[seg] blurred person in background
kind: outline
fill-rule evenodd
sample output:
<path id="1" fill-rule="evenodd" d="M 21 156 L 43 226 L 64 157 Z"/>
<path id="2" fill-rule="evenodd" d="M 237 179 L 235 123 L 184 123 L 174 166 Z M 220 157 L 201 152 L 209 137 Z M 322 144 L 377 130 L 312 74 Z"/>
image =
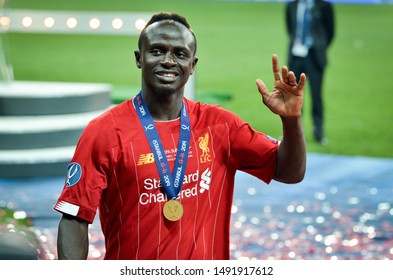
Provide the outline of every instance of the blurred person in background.
<path id="1" fill-rule="evenodd" d="M 331 3 L 321 0 L 296 0 L 287 3 L 285 16 L 286 22 L 286 27 L 289 38 L 288 61 L 289 70 L 295 73 L 304 73 L 307 75 L 311 91 L 313 134 L 315 141 L 323 145 L 329 144 L 324 132 L 324 108 L 322 91 L 324 75 L 327 64 L 327 51 L 332 42 L 335 32 L 334 11 Z"/>
<path id="2" fill-rule="evenodd" d="M 140 34 L 138 48 L 135 52 L 136 66 L 141 70 L 142 90 L 135 96 L 112 108 L 89 123 L 82 134 L 68 168 L 64 188 L 54 208 L 63 214 L 59 224 L 57 246 L 59 259 L 87 259 L 89 246 L 88 225 L 92 223 L 98 211 L 105 242 L 105 259 L 230 259 L 230 220 L 236 170 L 241 170 L 253 175 L 267 183 L 274 179 L 289 184 L 303 181 L 306 164 L 306 151 L 301 118 L 301 110 L 303 103 L 303 90 L 307 78 L 302 73 L 298 84 L 295 75 L 284 66 L 280 69 L 277 56 L 273 54 L 272 61 L 275 88 L 270 93 L 260 79 L 256 81 L 263 103 L 282 119 L 283 137 L 281 143 L 265 134 L 257 131 L 233 113 L 218 106 L 191 101 L 184 97 L 184 88 L 198 61 L 196 37 L 185 17 L 171 13 L 158 13 L 152 17 Z"/>

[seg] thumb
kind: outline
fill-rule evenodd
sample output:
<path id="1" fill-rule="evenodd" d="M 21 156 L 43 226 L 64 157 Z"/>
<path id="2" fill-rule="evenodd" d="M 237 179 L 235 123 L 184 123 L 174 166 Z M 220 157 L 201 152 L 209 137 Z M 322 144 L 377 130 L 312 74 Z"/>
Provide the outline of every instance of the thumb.
<path id="1" fill-rule="evenodd" d="M 258 90 L 262 96 L 262 97 L 266 97 L 270 94 L 269 93 L 266 86 L 262 80 L 258 79 L 257 78 L 256 82 L 258 89 Z"/>

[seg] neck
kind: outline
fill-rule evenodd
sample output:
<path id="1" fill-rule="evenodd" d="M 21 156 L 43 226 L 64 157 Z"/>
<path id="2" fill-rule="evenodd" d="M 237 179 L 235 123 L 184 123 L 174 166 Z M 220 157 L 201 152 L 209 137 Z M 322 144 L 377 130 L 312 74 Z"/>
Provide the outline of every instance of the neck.
<path id="1" fill-rule="evenodd" d="M 176 119 L 180 117 L 181 110 L 182 106 L 183 95 L 179 94 L 161 95 L 146 94 L 142 93 L 143 98 L 152 116 L 154 121 L 167 121 Z"/>

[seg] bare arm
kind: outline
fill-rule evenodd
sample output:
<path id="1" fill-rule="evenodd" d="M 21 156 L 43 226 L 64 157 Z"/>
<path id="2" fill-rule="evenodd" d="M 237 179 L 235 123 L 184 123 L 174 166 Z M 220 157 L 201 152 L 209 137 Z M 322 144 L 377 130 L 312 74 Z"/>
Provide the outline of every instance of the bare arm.
<path id="1" fill-rule="evenodd" d="M 58 237 L 57 241 L 58 259 L 61 260 L 80 260 L 87 259 L 88 253 L 88 247 L 89 243 L 88 238 L 88 223 L 78 218 L 67 215 L 63 215 L 60 221 L 58 229 Z"/>
<path id="2" fill-rule="evenodd" d="M 306 148 L 301 119 L 301 111 L 303 104 L 304 89 L 306 78 L 304 72 L 300 76 L 299 83 L 296 82 L 296 78 L 294 72 L 288 72 L 286 65 L 281 68 L 282 78 L 280 74 L 280 69 L 277 56 L 273 55 L 272 60 L 274 79 L 274 89 L 270 94 L 265 85 L 261 80 L 257 80 L 258 89 L 262 96 L 263 103 L 274 113 L 280 116 L 282 120 L 283 130 L 283 138 L 279 146 L 277 154 L 277 164 L 275 173 L 273 179 L 285 183 L 297 183 L 303 180 L 305 174 L 306 164 Z"/>
<path id="3" fill-rule="evenodd" d="M 283 138 L 279 146 L 277 157 L 277 167 L 273 179 L 285 183 L 297 183 L 303 180 L 305 174 L 306 164 L 306 149 L 302 126 L 300 117 L 281 117 L 283 126 Z"/>

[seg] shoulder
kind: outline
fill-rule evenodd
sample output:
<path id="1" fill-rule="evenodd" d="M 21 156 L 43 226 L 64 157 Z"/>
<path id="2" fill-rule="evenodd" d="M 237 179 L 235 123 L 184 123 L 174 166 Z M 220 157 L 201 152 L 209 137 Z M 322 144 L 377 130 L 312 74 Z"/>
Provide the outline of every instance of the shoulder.
<path id="1" fill-rule="evenodd" d="M 188 109 L 190 114 L 199 116 L 203 114 L 210 114 L 227 115 L 232 116 L 235 114 L 234 113 L 224 108 L 217 104 L 201 103 L 203 102 L 198 101 L 194 101 L 187 99 L 185 99 L 186 104 L 187 108 Z"/>
<path id="2" fill-rule="evenodd" d="M 103 138 L 115 135 L 119 127 L 128 120 L 131 113 L 130 107 L 131 103 L 129 99 L 119 104 L 114 105 L 101 114 L 94 118 L 89 121 L 84 130 L 83 135 L 85 137 L 87 136 L 95 138 Z"/>
<path id="3" fill-rule="evenodd" d="M 131 101 L 132 100 L 126 100 L 119 104 L 113 105 L 100 115 L 91 120 L 89 124 L 90 126 L 93 125 L 97 126 L 98 125 L 108 125 L 112 123 L 117 120 L 122 119 L 125 115 L 129 115 L 131 114 L 131 110 L 130 106 L 132 106 Z"/>
<path id="4" fill-rule="evenodd" d="M 214 110 L 218 108 L 220 108 L 220 106 L 216 104 L 213 104 L 203 103 L 199 101 L 195 101 L 185 98 L 184 99 L 185 103 L 189 112 L 194 114 L 195 113 L 212 110 Z"/>
<path id="5" fill-rule="evenodd" d="M 238 115 L 231 111 L 220 106 L 221 105 L 213 104 L 202 103 L 198 101 L 192 101 L 185 98 L 186 105 L 189 112 L 190 118 L 199 121 L 197 122 L 202 122 L 208 125 L 213 124 L 224 123 L 241 125 L 243 123 L 244 123 Z"/>

